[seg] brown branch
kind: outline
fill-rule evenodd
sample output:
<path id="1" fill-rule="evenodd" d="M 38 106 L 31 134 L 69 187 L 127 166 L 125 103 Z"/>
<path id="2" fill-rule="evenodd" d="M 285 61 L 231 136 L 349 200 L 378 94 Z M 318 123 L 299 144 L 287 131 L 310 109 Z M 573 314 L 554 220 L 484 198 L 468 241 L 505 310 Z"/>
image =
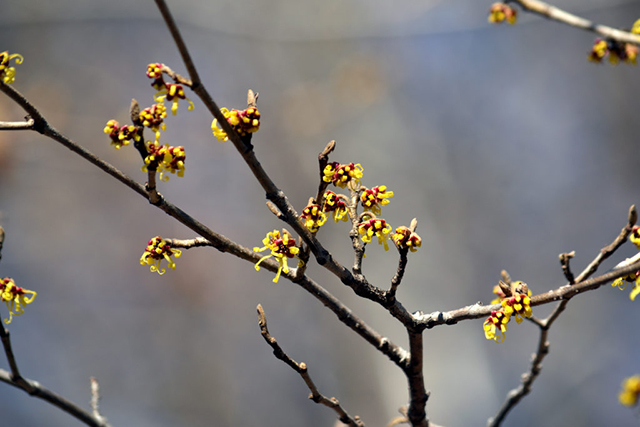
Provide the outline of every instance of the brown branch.
<path id="1" fill-rule="evenodd" d="M 267 343 L 272 347 L 274 356 L 283 361 L 301 376 L 311 393 L 308 398 L 316 402 L 334 410 L 338 415 L 339 420 L 345 424 L 354 427 L 364 427 L 364 424 L 358 416 L 351 417 L 342 407 L 339 402 L 335 397 L 328 398 L 320 393 L 316 386 L 309 375 L 307 366 L 304 362 L 298 363 L 285 353 L 277 342 L 275 338 L 271 336 L 268 330 L 266 316 L 260 303 L 257 307 L 259 324 L 261 330 L 261 334 Z"/>
<path id="2" fill-rule="evenodd" d="M 563 273 L 570 285 L 572 285 L 575 283 L 575 279 L 570 267 L 570 261 L 575 255 L 575 251 L 568 253 L 563 253 L 559 255 L 559 259 Z"/>
<path id="3" fill-rule="evenodd" d="M 390 288 L 386 294 L 388 301 L 391 305 L 395 301 L 397 290 L 403 278 L 406 268 L 408 261 L 408 248 L 398 248 L 399 254 L 400 256 L 398 264 L 397 270 L 391 282 Z"/>
<path id="4" fill-rule="evenodd" d="M 517 3 L 526 11 L 540 15 L 545 18 L 566 24 L 578 28 L 598 34 L 609 39 L 627 43 L 640 44 L 640 36 L 629 32 L 602 25 L 596 24 L 588 20 L 562 10 L 550 4 L 535 0 L 510 0 L 514 3 Z"/>
<path id="5" fill-rule="evenodd" d="M 416 332 L 408 330 L 409 335 L 410 353 L 411 356 L 409 365 L 405 371 L 408 380 L 410 399 L 407 417 L 413 427 L 429 427 L 429 422 L 426 417 L 425 406 L 430 394 L 425 389 L 423 370 L 423 338 L 422 331 Z"/>
<path id="6" fill-rule="evenodd" d="M 195 247 L 213 246 L 211 242 L 205 238 L 199 237 L 195 237 L 197 238 L 184 240 L 178 239 L 164 239 L 170 247 L 174 248 L 178 248 L 189 249 Z"/>
<path id="7" fill-rule="evenodd" d="M 33 129 L 34 123 L 35 123 L 33 119 L 28 118 L 27 122 L 12 122 L 0 121 L 0 130 L 29 130 Z"/>
<path id="8" fill-rule="evenodd" d="M 96 427 L 111 427 L 105 420 L 95 418 L 92 414 L 82 409 L 75 404 L 42 386 L 38 382 L 23 378 L 20 378 L 20 381 L 14 379 L 13 375 L 4 369 L 0 369 L 0 381 L 21 389 L 28 393 L 29 395 L 40 398 L 57 407 L 89 426 Z"/>
<path id="9" fill-rule="evenodd" d="M 5 238 L 5 232 L 3 227 L 1 225 L 0 227 L 0 261 L 2 258 L 2 250 Z"/>

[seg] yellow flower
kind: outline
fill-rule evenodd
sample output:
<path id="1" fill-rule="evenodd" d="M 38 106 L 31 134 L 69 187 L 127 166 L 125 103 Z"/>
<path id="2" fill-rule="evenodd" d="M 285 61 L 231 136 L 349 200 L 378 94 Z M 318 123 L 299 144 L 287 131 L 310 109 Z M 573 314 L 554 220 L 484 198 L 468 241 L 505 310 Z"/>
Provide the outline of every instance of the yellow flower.
<path id="1" fill-rule="evenodd" d="M 19 316 L 24 313 L 24 307 L 32 302 L 37 295 L 38 294 L 34 291 L 27 290 L 17 286 L 12 278 L 0 279 L 0 300 L 6 303 L 7 308 L 9 311 L 9 319 L 5 318 L 4 321 L 7 324 L 11 323 L 13 315 Z M 26 296 L 30 294 L 30 298 Z"/>
<path id="2" fill-rule="evenodd" d="M 326 214 L 321 210 L 319 205 L 315 204 L 311 204 L 305 207 L 300 217 L 305 220 L 305 224 L 308 229 L 313 233 L 317 232 L 320 227 L 326 222 L 327 218 Z"/>
<path id="3" fill-rule="evenodd" d="M 497 2 L 499 3 L 494 3 L 491 7 L 488 19 L 490 23 L 496 24 L 504 22 L 505 20 L 512 25 L 516 23 L 517 19 L 517 10 L 507 5 L 508 4 Z"/>
<path id="4" fill-rule="evenodd" d="M 634 226 L 630 235 L 629 236 L 629 240 L 635 245 L 637 249 L 640 249 L 640 227 L 638 226 Z"/>
<path id="5" fill-rule="evenodd" d="M 501 310 L 499 311 L 492 311 L 490 317 L 486 319 L 483 325 L 484 332 L 487 339 L 492 339 L 496 342 L 499 343 L 503 342 L 506 336 L 507 324 L 510 320 L 510 316 L 506 314 Z M 495 333 L 500 331 L 500 334 Z"/>
<path id="6" fill-rule="evenodd" d="M 175 270 L 176 266 L 172 258 L 173 255 L 177 258 L 181 256 L 181 251 L 170 247 L 165 240 L 158 235 L 150 240 L 140 260 L 140 265 L 150 265 L 150 272 L 158 272 L 158 274 L 162 275 L 166 272 L 165 268 L 160 269 L 160 263 L 164 258 L 168 263 L 168 267 Z"/>
<path id="7" fill-rule="evenodd" d="M 390 225 L 383 219 L 373 218 L 362 223 L 358 224 L 358 230 L 363 242 L 370 243 L 374 235 L 378 237 L 379 244 L 384 245 L 385 250 L 389 249 L 387 241 L 390 236 L 389 235 L 392 229 Z"/>
<path id="8" fill-rule="evenodd" d="M 602 59 L 609 53 L 608 47 L 608 43 L 604 40 L 600 39 L 596 39 L 593 46 L 591 51 L 589 54 L 588 59 L 593 62 L 602 62 Z"/>
<path id="9" fill-rule="evenodd" d="M 421 239 L 416 233 L 411 231 L 407 226 L 401 226 L 397 228 L 395 233 L 392 237 L 392 239 L 397 246 L 403 248 L 405 247 L 410 249 L 411 252 L 416 252 L 417 248 L 421 246 Z"/>
<path id="10" fill-rule="evenodd" d="M 241 111 L 235 109 L 231 110 L 224 108 L 220 110 L 231 126 L 242 138 L 249 133 L 254 133 L 258 131 L 260 126 L 260 112 L 254 107 L 250 107 Z M 221 129 L 217 125 L 217 118 L 212 121 L 211 127 L 214 136 L 221 142 L 228 140 L 228 135 Z"/>
<path id="11" fill-rule="evenodd" d="M 16 71 L 14 67 L 9 67 L 9 61 L 15 58 L 15 63 L 20 65 L 23 61 L 23 57 L 19 54 L 9 54 L 7 50 L 3 52 L 0 52 L 0 77 L 6 84 L 10 84 L 15 81 L 15 77 Z"/>
<path id="12" fill-rule="evenodd" d="M 183 146 L 174 147 L 166 144 L 164 146 L 148 141 L 147 147 L 148 149 L 148 154 L 145 159 L 145 165 L 142 166 L 142 171 L 146 172 L 150 170 L 155 170 L 160 172 L 160 179 L 164 182 L 169 181 L 169 176 L 165 175 L 165 171 L 174 174 L 177 172 L 178 177 L 184 177 L 186 154 Z"/>
<path id="13" fill-rule="evenodd" d="M 323 181 L 331 183 L 341 188 L 345 188 L 351 183 L 351 188 L 355 188 L 355 186 L 360 184 L 360 180 L 363 176 L 363 169 L 361 165 L 352 163 L 346 164 L 340 164 L 337 162 L 332 162 L 326 166 L 323 172 Z"/>
<path id="14" fill-rule="evenodd" d="M 348 221 L 349 218 L 348 213 L 347 204 L 340 198 L 345 196 L 339 196 L 335 193 L 331 191 L 326 191 L 324 198 L 323 211 L 327 213 L 333 212 L 333 217 L 335 222 L 344 221 Z"/>
<path id="15" fill-rule="evenodd" d="M 269 232 L 263 240 L 264 245 L 262 248 L 256 247 L 252 248 L 254 252 L 261 252 L 268 249 L 271 253 L 261 258 L 255 265 L 256 272 L 260 270 L 259 265 L 267 258 L 274 257 L 279 261 L 279 267 L 276 276 L 273 280 L 274 283 L 277 283 L 282 272 L 286 274 L 290 271 L 287 262 L 287 258 L 298 258 L 299 249 L 296 245 L 296 240 L 284 229 L 281 234 L 277 229 L 272 232 Z M 303 265 L 302 261 L 298 261 L 298 268 Z"/>
<path id="16" fill-rule="evenodd" d="M 165 99 L 173 102 L 171 110 L 173 115 L 177 114 L 178 105 L 180 98 L 188 101 L 189 105 L 188 110 L 190 111 L 194 109 L 194 104 L 190 99 L 186 97 L 183 86 L 181 84 L 171 83 L 165 83 L 165 87 L 159 90 L 154 97 L 154 100 L 159 103 L 163 103 Z"/>
<path id="17" fill-rule="evenodd" d="M 387 191 L 387 187 L 383 185 L 384 186 L 374 187 L 371 189 L 365 189 L 362 193 L 360 199 L 361 203 L 365 210 L 370 211 L 377 215 L 381 214 L 381 206 L 385 206 L 390 202 L 389 198 L 393 197 L 394 195 L 393 191 Z"/>
<path id="18" fill-rule="evenodd" d="M 617 287 L 621 290 L 625 290 L 627 283 L 634 283 L 634 286 L 630 293 L 630 298 L 633 302 L 639 293 L 640 295 L 640 272 L 635 272 L 619 278 L 612 282 L 612 287 Z"/>
<path id="19" fill-rule="evenodd" d="M 618 396 L 620 404 L 627 406 L 633 406 L 637 404 L 640 393 L 640 376 L 636 375 L 625 379 L 622 384 L 622 389 Z"/>
<path id="20" fill-rule="evenodd" d="M 504 314 L 510 317 L 514 313 L 515 317 L 518 324 L 522 322 L 523 316 L 529 318 L 532 316 L 532 310 L 530 304 L 530 296 L 523 294 L 516 294 L 510 297 L 502 299 L 501 304 L 503 308 Z"/>
<path id="21" fill-rule="evenodd" d="M 167 117 L 166 108 L 163 104 L 155 104 L 148 108 L 147 108 L 140 112 L 140 121 L 142 125 L 149 128 L 155 132 L 156 138 L 156 142 L 160 141 L 159 140 L 160 134 L 160 129 L 166 130 L 166 125 L 163 120 Z"/>
<path id="22" fill-rule="evenodd" d="M 138 132 L 138 128 L 132 125 L 128 125 L 120 126 L 116 120 L 109 120 L 103 130 L 105 134 L 108 134 L 111 140 L 111 144 L 117 149 L 118 149 L 129 144 L 131 140 L 139 141 L 141 137 Z"/>

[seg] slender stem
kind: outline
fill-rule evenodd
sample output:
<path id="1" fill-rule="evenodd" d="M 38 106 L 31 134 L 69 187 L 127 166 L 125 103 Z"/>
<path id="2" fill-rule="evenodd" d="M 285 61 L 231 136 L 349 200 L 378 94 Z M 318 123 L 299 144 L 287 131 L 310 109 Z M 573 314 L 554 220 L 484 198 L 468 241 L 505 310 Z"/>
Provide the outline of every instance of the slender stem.
<path id="1" fill-rule="evenodd" d="M 328 398 L 320 393 L 313 381 L 304 362 L 298 363 L 294 360 L 283 350 L 274 337 L 270 335 L 267 325 L 266 315 L 260 303 L 257 307 L 259 324 L 261 330 L 261 334 L 266 342 L 272 347 L 275 357 L 283 361 L 301 376 L 311 392 L 309 398 L 315 402 L 333 409 L 338 415 L 340 421 L 345 424 L 354 427 L 364 427 L 364 424 L 358 416 L 351 417 L 342 407 L 339 402 L 335 397 Z"/>
<path id="2" fill-rule="evenodd" d="M 34 123 L 33 119 L 29 119 L 28 121 L 24 122 L 12 122 L 0 121 L 0 130 L 29 130 L 33 129 Z"/>
<path id="3" fill-rule="evenodd" d="M 558 8 L 550 4 L 536 0 L 510 0 L 520 5 L 525 10 L 542 16 L 546 18 L 601 35 L 601 36 L 621 42 L 640 44 L 640 35 L 633 34 L 629 32 L 602 25 L 596 24 L 588 20 L 572 14 Z"/>
<path id="4" fill-rule="evenodd" d="M 19 381 L 14 379 L 11 373 L 3 369 L 0 369 L 0 381 L 21 389 L 30 395 L 44 400 L 68 413 L 77 419 L 89 426 L 96 427 L 110 427 L 110 424 L 103 420 L 96 419 L 92 414 L 82 409 L 75 404 L 42 386 L 38 382 L 23 378 Z"/>

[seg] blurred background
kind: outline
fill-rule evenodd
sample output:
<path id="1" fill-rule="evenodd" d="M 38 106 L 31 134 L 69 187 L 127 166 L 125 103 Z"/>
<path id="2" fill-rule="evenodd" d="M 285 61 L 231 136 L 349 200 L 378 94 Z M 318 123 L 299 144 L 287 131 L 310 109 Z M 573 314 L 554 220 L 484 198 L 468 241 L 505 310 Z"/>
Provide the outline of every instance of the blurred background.
<path id="1" fill-rule="evenodd" d="M 412 256 L 398 295 L 409 311 L 444 311 L 491 299 L 502 268 L 539 294 L 565 284 L 557 254 L 576 250 L 573 269 L 577 274 L 625 225 L 629 205 L 640 202 L 636 113 L 640 96 L 637 66 L 588 63 L 595 35 L 522 13 L 516 26 L 487 24 L 490 1 L 399 1 L 326 0 L 321 2 L 169 0 L 207 88 L 221 107 L 244 108 L 247 89 L 258 90 L 262 124 L 253 141 L 262 165 L 300 211 L 318 186 L 317 155 L 330 139 L 338 142 L 332 161 L 362 163 L 365 186 L 385 185 L 396 194 L 382 214 L 395 227 L 417 218 L 423 247 Z M 0 220 L 7 232 L 0 272 L 39 295 L 9 327 L 22 373 L 88 409 L 90 375 L 100 380 L 102 412 L 114 426 L 333 426 L 335 413 L 310 401 L 302 379 L 274 356 L 259 334 L 255 306 L 262 303 L 273 335 L 294 360 L 305 362 L 322 393 L 337 397 L 349 413 L 360 415 L 368 426 L 384 426 L 408 400 L 405 376 L 312 297 L 285 280 L 272 284 L 273 274 L 210 248 L 185 250 L 175 269 L 160 277 L 138 262 L 150 237 L 192 238 L 194 234 L 127 188 L 56 143 L 33 132 L 1 132 L 0 137 Z M 140 157 L 129 147 L 114 151 L 102 130 L 109 119 L 127 122 L 131 97 L 149 107 L 154 93 L 145 74 L 148 62 L 163 62 L 182 74 L 184 67 L 152 1 L 5 0 L 0 3 L 0 49 L 25 56 L 13 87 L 27 95 L 57 129 L 143 183 Z M 551 351 L 531 392 L 508 417 L 504 426 L 637 426 L 638 415 L 616 402 L 622 379 L 640 371 L 638 333 L 640 307 L 623 292 L 607 287 L 574 298 L 550 332 Z M 481 426 L 496 412 L 509 390 L 517 386 L 537 345 L 538 329 L 530 323 L 510 324 L 504 344 L 485 340 L 481 319 L 425 331 L 425 382 L 431 393 L 427 408 L 429 419 L 445 426 Z M 161 141 L 187 147 L 186 175 L 159 186 L 168 199 L 216 231 L 248 247 L 258 246 L 267 232 L 282 225 L 265 207 L 264 193 L 230 143 L 219 144 L 211 134 L 209 113 L 193 95 L 194 112 L 181 105 L 177 116 L 169 116 Z M 4 424 L 15 426 L 73 426 L 81 424 L 56 408 L 0 383 L 0 411 Z M 384 310 L 358 297 L 313 263 L 308 273 L 381 333 L 406 348 L 406 333 Z M 630 1 L 564 0 L 555 4 L 602 24 L 628 28 L 640 15 L 640 3 Z M 370 281 L 385 289 L 394 275 L 398 255 L 371 244 L 363 269 Z M 318 235 L 343 265 L 353 263 L 346 224 L 329 222 Z M 20 120 L 25 113 L 0 95 L 0 120 Z M 629 243 L 601 268 L 600 273 L 636 252 Z M 550 306 L 533 309 L 536 316 L 548 315 Z"/>

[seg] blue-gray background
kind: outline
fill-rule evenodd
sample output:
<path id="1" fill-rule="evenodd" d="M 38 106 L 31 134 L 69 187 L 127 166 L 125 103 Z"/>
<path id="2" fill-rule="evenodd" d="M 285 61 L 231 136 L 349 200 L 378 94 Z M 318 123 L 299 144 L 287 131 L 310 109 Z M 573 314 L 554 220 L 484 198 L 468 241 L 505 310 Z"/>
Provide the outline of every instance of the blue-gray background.
<path id="1" fill-rule="evenodd" d="M 248 87 L 260 92 L 261 128 L 253 141 L 262 164 L 299 210 L 317 189 L 317 154 L 331 138 L 339 142 L 332 160 L 363 164 L 366 186 L 386 184 L 396 195 L 383 214 L 392 225 L 407 224 L 417 216 L 424 247 L 412 256 L 399 296 L 409 310 L 447 310 L 490 299 L 501 268 L 529 284 L 535 294 L 563 285 L 557 254 L 575 249 L 574 270 L 578 271 L 618 234 L 631 204 L 640 202 L 638 160 L 638 67 L 589 64 L 586 60 L 594 35 L 524 14 L 516 26 L 490 26 L 485 21 L 491 1 L 393 1 L 331 0 L 307 2 L 239 0 L 211 1 L 169 1 L 209 91 L 221 106 L 242 108 Z M 10 327 L 22 373 L 88 408 L 90 375 L 100 379 L 103 413 L 116 426 L 332 426 L 335 414 L 306 399 L 308 392 L 299 376 L 273 356 L 259 334 L 254 307 L 262 302 L 273 334 L 294 359 L 306 362 L 319 388 L 373 426 L 384 426 L 408 400 L 403 374 L 307 294 L 288 282 L 272 283 L 273 274 L 209 248 L 185 251 L 176 269 L 160 277 L 137 263 L 148 239 L 156 235 L 189 239 L 194 234 L 111 178 L 56 143 L 32 132 L 0 132 L 0 209 L 7 234 L 0 273 L 39 293 L 37 300 Z M 149 62 L 164 62 L 180 73 L 185 69 L 152 1 L 0 1 L 0 49 L 25 55 L 14 86 L 28 96 L 56 128 L 143 183 L 140 160 L 131 148 L 114 151 L 102 131 L 107 119 L 125 122 L 131 97 L 148 106 L 154 94 L 144 73 Z M 637 415 L 616 403 L 622 378 L 640 371 L 638 336 L 639 305 L 609 286 L 574 299 L 550 332 L 551 352 L 532 392 L 507 419 L 505 426 L 637 425 Z M 526 370 L 537 340 L 537 329 L 528 323 L 510 325 L 505 344 L 485 340 L 480 319 L 425 332 L 425 380 L 431 395 L 427 409 L 433 422 L 449 426 L 483 426 Z M 264 194 L 230 143 L 220 144 L 210 135 L 210 115 L 196 98 L 196 110 L 168 118 L 163 141 L 187 147 L 187 174 L 161 186 L 162 194 L 213 229 L 251 248 L 269 231 L 281 225 L 264 206 Z M 59 410 L 0 383 L 1 423 L 14 426 L 80 426 Z M 406 347 L 405 333 L 385 311 L 358 297 L 314 264 L 308 272 L 379 331 Z M 603 24 L 628 28 L 640 15 L 638 2 L 564 0 L 556 4 Z M 395 270 L 396 254 L 371 246 L 364 270 L 374 284 L 386 287 Z M 319 237 L 342 263 L 352 264 L 346 224 L 327 223 Z M 20 120 L 24 112 L 0 96 L 0 120 Z M 636 252 L 627 244 L 605 268 Z M 551 307 L 540 307 L 533 312 L 544 317 Z"/>

